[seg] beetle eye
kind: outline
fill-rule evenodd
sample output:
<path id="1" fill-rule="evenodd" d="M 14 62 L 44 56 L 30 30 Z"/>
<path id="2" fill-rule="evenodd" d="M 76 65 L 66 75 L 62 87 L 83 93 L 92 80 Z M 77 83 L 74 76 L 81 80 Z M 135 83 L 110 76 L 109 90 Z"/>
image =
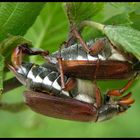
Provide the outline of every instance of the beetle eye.
<path id="1" fill-rule="evenodd" d="M 110 97 L 106 95 L 104 95 L 104 96 L 104 103 L 105 105 L 108 101 L 109 103 Z"/>

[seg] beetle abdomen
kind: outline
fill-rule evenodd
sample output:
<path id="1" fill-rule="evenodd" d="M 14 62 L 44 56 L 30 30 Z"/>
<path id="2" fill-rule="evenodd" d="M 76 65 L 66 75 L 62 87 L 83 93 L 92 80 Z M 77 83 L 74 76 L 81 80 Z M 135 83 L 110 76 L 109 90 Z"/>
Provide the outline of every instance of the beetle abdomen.
<path id="1" fill-rule="evenodd" d="M 63 48 L 61 51 L 61 56 L 63 60 L 86 60 L 90 61 L 93 60 L 97 60 L 99 58 L 102 60 L 106 59 L 104 58 L 106 57 L 102 54 L 99 54 L 95 56 L 92 56 L 86 52 L 82 46 L 83 45 L 77 44 L 73 44 L 75 45 L 70 46 L 67 48 Z M 57 56 L 59 52 L 60 51 L 56 51 L 56 52 L 52 54 L 50 58 L 52 60 L 49 60 L 53 63 L 55 63 L 58 61 L 54 58 L 57 58 Z M 88 47 L 90 48 L 90 46 L 91 46 L 95 43 L 92 41 L 88 42 L 87 43 Z"/>
<path id="2" fill-rule="evenodd" d="M 77 44 L 77 43 L 66 48 L 61 49 L 61 54 L 62 60 L 67 61 L 77 61 L 77 65 L 78 63 L 78 62 L 82 61 L 86 61 L 95 62 L 98 60 L 102 61 L 113 60 L 118 61 L 122 61 L 124 62 L 129 60 L 126 60 L 125 56 L 122 55 L 119 51 L 115 50 L 111 44 L 110 44 L 106 38 L 102 38 L 100 39 L 99 40 L 104 40 L 102 39 L 106 40 L 105 46 L 104 46 L 103 50 L 102 50 L 96 54 L 96 51 L 95 53 L 94 51 L 95 55 L 93 56 L 87 52 L 86 52 L 84 48 L 81 44 Z M 49 58 L 51 63 L 53 64 L 57 64 L 57 57 L 58 57 L 60 52 L 58 51 L 54 52 L 52 55 L 51 54 Z M 94 45 L 96 41 L 97 40 L 99 39 L 97 39 L 95 41 L 93 40 L 90 41 L 86 43 L 90 50 L 91 47 L 95 48 L 94 47 Z"/>
<path id="3" fill-rule="evenodd" d="M 66 95 L 69 96 L 68 92 L 62 91 L 61 87 L 60 76 L 59 72 L 55 71 L 52 71 L 51 69 L 43 67 L 39 65 L 30 63 L 22 63 L 22 64 L 16 72 L 16 76 L 19 80 L 20 82 L 24 80 L 20 80 L 23 79 L 24 79 L 25 85 L 30 89 L 36 91 L 40 91 L 50 93 L 60 94 L 61 93 Z M 65 81 L 66 83 L 68 79 L 65 75 Z"/>

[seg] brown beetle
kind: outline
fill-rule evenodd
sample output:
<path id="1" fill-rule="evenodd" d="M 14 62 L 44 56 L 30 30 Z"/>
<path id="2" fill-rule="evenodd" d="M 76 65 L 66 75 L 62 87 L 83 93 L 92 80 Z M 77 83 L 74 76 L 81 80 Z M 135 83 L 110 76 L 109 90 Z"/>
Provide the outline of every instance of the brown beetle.
<path id="1" fill-rule="evenodd" d="M 133 77 L 133 75 L 140 72 L 140 62 L 133 56 L 129 54 L 127 54 L 119 50 L 114 46 L 111 43 L 107 38 L 100 38 L 94 41 L 92 40 L 86 43 L 85 43 L 80 34 L 77 30 L 75 26 L 73 26 L 72 29 L 71 34 L 72 32 L 72 36 L 70 39 L 76 40 L 76 39 L 81 43 L 79 44 L 76 43 L 72 45 L 68 45 L 69 43 L 69 39 L 65 46 L 66 47 L 61 50 L 57 51 L 50 55 L 45 55 L 44 57 L 50 64 L 54 64 L 55 68 L 57 66 L 58 71 L 60 72 L 61 78 L 61 84 L 63 89 L 65 88 L 64 79 L 64 75 L 66 75 L 70 77 L 83 79 L 92 80 L 98 79 L 102 80 L 117 79 L 128 79 L 129 77 Z M 42 65 L 44 66 L 42 67 L 46 67 L 46 64 L 48 65 L 48 63 Z"/>
<path id="2" fill-rule="evenodd" d="M 24 95 L 26 104 L 33 110 L 38 113 L 51 117 L 62 119 L 72 120 L 77 121 L 86 121 L 84 122 L 91 121 L 96 121 L 94 122 L 100 121 L 104 121 L 110 119 L 115 116 L 127 110 L 134 101 L 134 100 L 130 98 L 131 94 L 131 93 L 126 94 L 128 95 L 122 96 L 123 92 L 127 89 L 128 85 L 133 81 L 129 81 L 129 82 L 123 89 L 119 90 L 111 90 L 105 94 L 102 98 L 99 88 L 95 86 L 95 101 L 91 102 L 87 102 L 87 98 L 81 98 L 77 96 L 72 98 L 68 97 L 58 96 L 52 96 L 48 94 L 50 93 L 45 94 L 40 92 L 30 91 L 26 91 Z M 121 98 L 117 99 L 113 96 L 117 96 L 117 95 Z M 85 95 L 87 96 L 86 92 Z M 91 96 L 87 97 L 90 98 L 90 97 Z M 81 94 L 80 92 L 79 95 Z"/>
<path id="3" fill-rule="evenodd" d="M 78 79 L 74 79 L 64 75 L 64 83 L 66 86 L 65 90 L 61 88 L 61 78 L 59 73 L 56 69 L 52 70 L 52 66 L 48 65 L 48 67 L 46 68 L 39 65 L 34 64 L 21 61 L 24 54 L 33 55 L 39 54 L 39 55 L 43 56 L 47 54 L 48 56 L 48 52 L 40 51 L 37 50 L 35 51 L 31 49 L 25 44 L 17 47 L 14 51 L 12 55 L 12 61 L 13 65 L 9 65 L 10 70 L 14 73 L 19 81 L 30 89 L 24 93 L 26 104 L 32 109 L 37 112 L 44 115 L 57 118 L 64 119 L 79 121 L 101 121 L 109 119 L 118 114 L 127 110 L 134 101 L 134 100 L 130 98 L 131 94 L 123 95 L 124 92 L 129 88 L 133 81 L 136 76 L 133 77 L 122 89 L 118 90 L 111 90 L 106 93 L 103 97 L 100 91 L 95 82 L 94 83 L 94 89 L 92 81 L 91 83 L 84 80 Z M 114 97 L 119 95 L 119 98 Z"/>

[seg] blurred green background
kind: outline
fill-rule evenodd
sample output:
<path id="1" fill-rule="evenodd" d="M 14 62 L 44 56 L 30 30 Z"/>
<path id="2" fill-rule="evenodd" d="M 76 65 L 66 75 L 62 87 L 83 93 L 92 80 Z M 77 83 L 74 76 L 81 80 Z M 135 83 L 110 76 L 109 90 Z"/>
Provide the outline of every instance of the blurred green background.
<path id="1" fill-rule="evenodd" d="M 36 113 L 28 109 L 24 111 L 17 113 L 11 113 L 6 111 L 0 110 L 0 137 L 140 137 L 140 101 L 139 89 L 140 81 L 138 78 L 127 92 L 132 91 L 135 102 L 130 109 L 123 114 L 117 116 L 110 120 L 103 122 L 96 123 L 94 122 L 85 122 L 87 123 L 63 120 L 47 117 Z M 34 23 L 25 35 L 25 38 L 31 41 L 36 48 L 41 48 L 49 50 L 51 52 L 57 50 L 61 43 L 67 38 L 68 32 L 68 22 L 66 14 L 64 7 L 64 3 L 47 3 L 44 7 Z M 92 18 L 96 21 L 103 23 L 112 24 L 123 24 L 126 26 L 131 26 L 136 29 L 140 30 L 140 25 L 139 27 L 140 19 L 140 3 L 139 2 L 135 3 L 101 3 L 100 9 Z M 23 101 L 23 92 L 25 89 L 25 87 L 20 87 L 7 93 L 2 96 L 2 100 L 9 103 L 13 103 Z M 120 88 L 128 81 L 126 80 L 120 80 L 116 81 L 97 81 L 104 94 L 107 89 Z M 94 38 L 98 36 L 102 36 L 99 32 L 95 30 L 90 28 L 86 28 L 83 33 L 85 40 L 89 40 L 90 38 Z M 43 60 L 36 57 L 32 57 L 31 61 L 39 63 L 43 63 Z M 9 75 L 6 76 L 9 77 Z"/>

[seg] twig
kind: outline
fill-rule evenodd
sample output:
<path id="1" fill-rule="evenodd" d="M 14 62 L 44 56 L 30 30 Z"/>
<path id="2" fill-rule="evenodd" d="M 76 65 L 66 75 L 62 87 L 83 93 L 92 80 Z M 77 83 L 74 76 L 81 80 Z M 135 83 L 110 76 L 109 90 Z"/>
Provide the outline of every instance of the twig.
<path id="1" fill-rule="evenodd" d="M 14 77 L 14 78 L 9 79 L 5 81 L 4 82 L 4 88 L 3 93 L 5 93 L 18 87 L 22 86 L 20 82 Z"/>

